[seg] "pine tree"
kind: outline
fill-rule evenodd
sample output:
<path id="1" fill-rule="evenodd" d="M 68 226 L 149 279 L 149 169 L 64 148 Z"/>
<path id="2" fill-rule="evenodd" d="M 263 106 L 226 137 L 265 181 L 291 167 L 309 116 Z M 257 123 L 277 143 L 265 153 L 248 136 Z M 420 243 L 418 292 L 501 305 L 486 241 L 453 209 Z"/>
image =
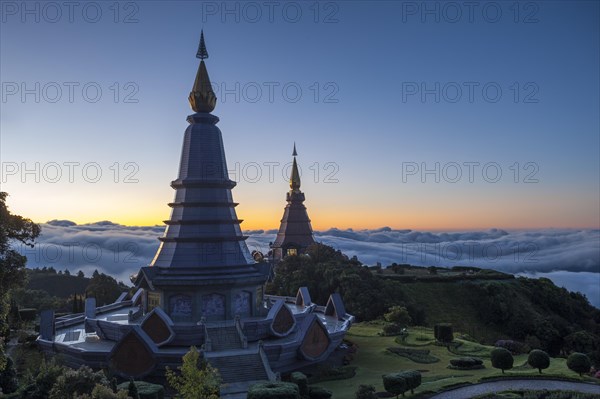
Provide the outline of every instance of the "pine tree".
<path id="1" fill-rule="evenodd" d="M 130 397 L 133 399 L 140 399 L 136 384 L 135 383 L 133 379 L 130 379 L 130 381 L 128 387 L 128 397 Z"/>
<path id="2" fill-rule="evenodd" d="M 78 314 L 78 301 L 77 294 L 75 294 L 73 295 L 72 304 L 72 313 L 76 314 L 77 312 Z"/>

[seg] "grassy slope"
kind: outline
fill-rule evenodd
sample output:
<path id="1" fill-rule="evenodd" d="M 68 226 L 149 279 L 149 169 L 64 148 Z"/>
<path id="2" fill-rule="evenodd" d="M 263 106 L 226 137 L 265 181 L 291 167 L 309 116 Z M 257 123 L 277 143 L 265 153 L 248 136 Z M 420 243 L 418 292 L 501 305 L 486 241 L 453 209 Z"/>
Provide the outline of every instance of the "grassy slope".
<path id="1" fill-rule="evenodd" d="M 359 348 L 351 365 L 357 366 L 357 374 L 353 379 L 323 382 L 317 384 L 334 392 L 334 399 L 352 398 L 359 384 L 370 384 L 375 386 L 378 391 L 384 391 L 381 375 L 402 370 L 415 369 L 421 370 L 423 378 L 423 384 L 414 392 L 438 391 L 447 386 L 463 382 L 477 382 L 481 377 L 501 376 L 501 371 L 493 368 L 487 356 L 492 347 L 460 340 L 463 344 L 460 349 L 464 356 L 480 356 L 484 361 L 485 369 L 464 371 L 460 370 L 452 370 L 447 368 L 450 359 L 460 357 L 451 353 L 444 347 L 433 344 L 433 333 L 431 329 L 415 327 L 409 329 L 410 334 L 405 345 L 396 344 L 394 337 L 381 337 L 376 334 L 382 329 L 377 323 L 358 323 L 352 327 L 346 338 L 357 344 Z M 431 364 L 420 364 L 403 357 L 389 353 L 386 348 L 395 346 L 405 346 L 410 348 L 429 349 L 432 355 L 440 359 L 440 362 Z M 553 358 L 549 368 L 542 372 L 546 375 L 560 375 L 572 378 L 579 378 L 577 374 L 567 369 L 565 359 Z M 514 368 L 505 374 L 513 376 L 538 375 L 537 371 L 530 368 L 526 365 L 527 355 L 515 356 Z M 430 343 L 416 339 L 418 336 L 421 340 L 427 336 L 431 339 Z"/>
<path id="2" fill-rule="evenodd" d="M 403 284 L 402 289 L 408 296 L 416 300 L 417 303 L 424 307 L 426 316 L 426 325 L 431 326 L 436 323 L 447 322 L 452 323 L 455 327 L 455 329 L 484 340 L 488 342 L 495 342 L 501 335 L 500 333 L 482 323 L 471 303 L 465 283 L 461 282 L 437 282 L 433 283 L 425 282 L 416 282 L 418 283 Z M 504 284 L 516 284 L 515 280 L 497 280 Z"/>

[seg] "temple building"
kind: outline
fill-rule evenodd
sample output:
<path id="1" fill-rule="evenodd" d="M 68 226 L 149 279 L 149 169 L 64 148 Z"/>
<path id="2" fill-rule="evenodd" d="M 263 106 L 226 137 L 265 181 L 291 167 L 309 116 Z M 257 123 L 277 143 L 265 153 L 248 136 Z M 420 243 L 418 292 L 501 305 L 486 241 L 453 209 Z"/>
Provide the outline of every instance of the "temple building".
<path id="1" fill-rule="evenodd" d="M 275 262 L 280 260 L 287 256 L 300 254 L 304 252 L 309 245 L 315 243 L 312 229 L 306 208 L 304 205 L 305 198 L 304 194 L 300 190 L 301 183 L 300 176 L 296 159 L 297 155 L 296 146 L 294 142 L 292 171 L 290 177 L 290 190 L 286 195 L 287 204 L 284 210 L 284 213 L 276 239 L 271 245 L 272 257 Z"/>
<path id="2" fill-rule="evenodd" d="M 216 125 L 220 119 L 212 113 L 218 101 L 211 87 L 205 60 L 208 54 L 202 32 L 197 56 L 200 62 L 189 100 L 193 113 L 187 117 L 189 125 L 185 131 L 178 175 L 171 185 L 175 192 L 170 215 L 156 255 L 149 266 L 142 267 L 135 278 L 132 293 L 123 293 L 113 304 L 97 307 L 95 298 L 86 298 L 85 313 L 56 317 L 52 310 L 41 312 L 38 344 L 45 353 L 60 356 L 61 361 L 75 369 L 84 364 L 96 369 L 104 368 L 126 379 L 164 378 L 165 369 L 178 367 L 191 346 L 199 347 L 202 357 L 219 370 L 222 380 L 221 397 L 242 397 L 251 383 L 262 380 L 277 380 L 281 374 L 325 360 L 339 345 L 354 319 L 345 309 L 340 294 L 332 293 L 325 307 L 312 303 L 309 291 L 301 286 L 294 297 L 264 295 L 263 287 L 272 270 L 272 263 L 255 259 L 249 254 L 231 192 L 237 183 L 229 179 L 221 131 Z M 303 202 L 297 165 L 294 159 L 288 203 L 276 245 L 280 248 L 300 250 L 312 242 L 312 232 Z"/>

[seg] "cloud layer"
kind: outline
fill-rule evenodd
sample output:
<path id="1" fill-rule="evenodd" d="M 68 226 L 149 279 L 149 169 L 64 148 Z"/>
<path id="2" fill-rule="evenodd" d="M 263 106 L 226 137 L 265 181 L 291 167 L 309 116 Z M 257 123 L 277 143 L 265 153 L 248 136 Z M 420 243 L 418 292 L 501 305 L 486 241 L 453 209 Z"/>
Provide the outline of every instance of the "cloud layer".
<path id="1" fill-rule="evenodd" d="M 486 231 L 432 232 L 383 228 L 370 230 L 331 229 L 314 233 L 316 240 L 339 249 L 349 256 L 355 256 L 366 265 L 401 263 L 428 266 L 445 266 L 468 265 L 533 276 L 544 276 L 569 289 L 584 292 L 595 306 L 600 306 L 600 230 L 584 230 L 552 229 L 528 231 L 510 231 L 491 229 Z M 42 233 L 35 248 L 20 247 L 20 251 L 28 256 L 28 267 L 52 266 L 57 269 L 74 271 L 81 270 L 89 276 L 95 269 L 112 275 L 125 282 L 129 282 L 129 276 L 143 266 L 150 264 L 159 244 L 157 238 L 163 234 L 164 226 L 141 227 L 120 225 L 108 221 L 79 225 L 67 220 L 54 220 L 42 225 Z M 255 230 L 244 232 L 250 236 L 247 242 L 250 249 L 268 253 L 269 243 L 275 239 L 276 230 Z"/>

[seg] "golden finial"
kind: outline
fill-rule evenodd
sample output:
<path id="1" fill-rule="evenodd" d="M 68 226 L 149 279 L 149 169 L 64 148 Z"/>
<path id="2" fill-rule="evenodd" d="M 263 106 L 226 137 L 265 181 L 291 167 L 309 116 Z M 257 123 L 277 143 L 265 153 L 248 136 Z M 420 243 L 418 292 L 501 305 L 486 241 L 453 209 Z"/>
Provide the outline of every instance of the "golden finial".
<path id="1" fill-rule="evenodd" d="M 208 113 L 213 111 L 216 105 L 216 96 L 212 89 L 209 77 L 204 61 L 204 59 L 208 58 L 208 53 L 205 45 L 203 31 L 201 31 L 201 36 L 198 51 L 196 56 L 201 60 L 197 73 L 193 88 L 188 98 L 192 109 L 196 112 L 203 113 Z"/>
<path id="2" fill-rule="evenodd" d="M 298 192 L 300 188 L 301 184 L 300 176 L 296 160 L 297 153 L 295 144 L 294 142 L 293 154 L 292 154 L 294 158 L 293 159 L 292 171 L 290 179 L 290 187 L 293 191 Z"/>

